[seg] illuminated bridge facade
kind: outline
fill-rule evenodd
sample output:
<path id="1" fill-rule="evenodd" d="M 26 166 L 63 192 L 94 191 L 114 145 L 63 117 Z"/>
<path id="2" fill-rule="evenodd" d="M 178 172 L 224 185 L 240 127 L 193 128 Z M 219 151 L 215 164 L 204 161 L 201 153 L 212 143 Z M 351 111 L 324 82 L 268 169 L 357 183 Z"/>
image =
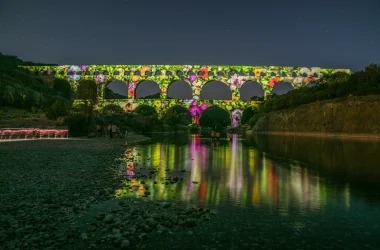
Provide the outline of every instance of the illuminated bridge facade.
<path id="1" fill-rule="evenodd" d="M 242 100 L 241 95 L 244 91 L 244 86 L 251 84 L 257 85 L 262 92 L 255 96 L 262 97 L 272 94 L 277 87 L 285 84 L 291 89 L 301 88 L 316 81 L 323 76 L 340 72 L 352 73 L 347 69 L 338 69 L 311 67 L 252 66 L 185 65 L 184 65 L 64 65 L 59 66 L 25 66 L 38 74 L 49 75 L 69 80 L 74 91 L 79 87 L 81 79 L 92 79 L 97 86 L 98 96 L 98 109 L 110 104 L 119 105 L 128 112 L 133 111 L 137 106 L 144 105 L 153 106 L 160 116 L 176 105 L 183 106 L 189 109 L 195 123 L 197 123 L 203 111 L 211 106 L 217 106 L 228 111 L 231 115 L 234 126 L 238 126 L 243 110 L 258 103 L 249 99 Z M 221 83 L 232 94 L 228 100 L 202 100 L 201 95 L 202 89 L 210 83 L 215 81 Z M 145 82 L 153 82 L 158 86 L 160 94 L 158 99 L 144 99 L 136 98 L 136 92 Z M 167 94 L 171 86 L 181 81 L 187 83 L 191 89 L 191 96 L 185 99 L 179 99 L 169 98 Z M 122 94 L 107 96 L 111 84 L 116 81 L 123 82 L 125 90 Z"/>

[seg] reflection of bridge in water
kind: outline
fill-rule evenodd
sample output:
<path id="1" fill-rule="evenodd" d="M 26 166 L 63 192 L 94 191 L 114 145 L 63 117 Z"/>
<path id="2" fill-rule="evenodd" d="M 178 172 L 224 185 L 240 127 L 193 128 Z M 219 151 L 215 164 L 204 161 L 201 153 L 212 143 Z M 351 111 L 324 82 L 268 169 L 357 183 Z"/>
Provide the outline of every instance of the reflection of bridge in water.
<path id="1" fill-rule="evenodd" d="M 63 65 L 59 66 L 22 66 L 38 74 L 49 75 L 69 80 L 74 91 L 81 87 L 80 80 L 93 80 L 97 90 L 99 109 L 110 104 L 118 104 L 127 111 L 133 111 L 137 106 L 146 105 L 154 107 L 160 117 L 172 107 L 176 105 L 188 108 L 196 123 L 204 110 L 211 106 L 216 106 L 230 112 L 233 121 L 239 121 L 243 110 L 257 103 L 249 100 L 252 96 L 263 97 L 271 94 L 283 85 L 288 90 L 300 88 L 312 83 L 324 76 L 341 71 L 351 73 L 346 69 L 327 69 L 316 67 L 249 66 L 197 65 L 86 65 L 79 66 L 72 65 Z M 212 91 L 214 83 L 219 83 L 230 96 L 227 100 L 202 100 L 202 91 L 208 89 Z M 159 99 L 151 100 L 139 99 L 137 93 L 141 86 L 152 82 L 159 95 Z M 167 99 L 171 88 L 180 82 L 184 82 L 184 90 L 187 94 L 183 98 Z M 111 86 L 117 81 L 120 86 L 117 93 L 113 93 Z M 255 94 L 250 95 L 247 90 L 250 85 L 255 86 L 256 90 Z M 215 97 L 210 99 L 219 99 Z"/>
<path id="2" fill-rule="evenodd" d="M 304 209 L 318 209 L 325 206 L 331 192 L 326 182 L 321 180 L 307 169 L 293 164 L 287 167 L 281 166 L 247 145 L 235 135 L 232 142 L 222 141 L 213 143 L 208 139 L 202 139 L 197 135 L 192 137 L 189 145 L 177 145 L 160 143 L 140 146 L 134 149 L 132 155 L 140 154 L 141 159 L 152 159 L 144 163 L 144 168 L 154 168 L 158 170 L 155 177 L 142 185 L 136 180 L 132 183 L 138 191 L 137 193 L 126 191 L 125 196 L 131 197 L 144 195 L 145 187 L 149 189 L 150 195 L 143 199 L 158 200 L 175 200 L 198 203 L 202 205 L 217 206 L 226 203 L 231 203 L 241 206 L 255 206 L 266 205 L 286 211 L 291 207 L 298 207 Z M 182 176 L 180 170 L 187 170 L 182 181 L 167 185 L 163 184 L 167 176 Z M 342 190 L 334 190 L 334 195 L 339 191 L 346 199 L 346 207 L 350 204 L 348 187 Z M 135 165 L 135 170 L 141 167 Z M 136 163 L 131 162 L 131 166 Z"/>

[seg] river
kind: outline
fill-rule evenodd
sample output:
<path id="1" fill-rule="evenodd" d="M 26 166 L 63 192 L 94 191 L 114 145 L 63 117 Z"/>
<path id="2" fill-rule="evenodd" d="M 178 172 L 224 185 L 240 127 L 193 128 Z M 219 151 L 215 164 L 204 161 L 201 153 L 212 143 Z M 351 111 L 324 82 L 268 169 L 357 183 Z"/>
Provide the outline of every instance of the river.
<path id="1" fill-rule="evenodd" d="M 199 135 L 182 135 L 180 136 L 155 136 L 151 143 L 136 146 L 130 154 L 139 155 L 140 160 L 130 163 L 128 173 L 133 180 L 135 174 L 146 169 L 158 169 L 157 174 L 143 184 L 135 183 L 136 193 L 125 193 L 126 197 L 144 197 L 144 186 L 148 186 L 151 194 L 141 199 L 184 203 L 213 209 L 217 213 L 209 222 L 191 231 L 173 231 L 166 235 L 157 235 L 150 238 L 151 247 L 162 248 L 174 248 L 184 244 L 190 249 L 311 249 L 380 249 L 380 153 L 380 142 L 373 141 L 344 140 L 336 138 L 324 138 L 262 135 L 245 138 L 235 134 L 231 141 L 223 139 L 214 143 L 208 138 L 203 138 Z M 168 183 L 168 178 L 178 177 L 180 181 Z"/>

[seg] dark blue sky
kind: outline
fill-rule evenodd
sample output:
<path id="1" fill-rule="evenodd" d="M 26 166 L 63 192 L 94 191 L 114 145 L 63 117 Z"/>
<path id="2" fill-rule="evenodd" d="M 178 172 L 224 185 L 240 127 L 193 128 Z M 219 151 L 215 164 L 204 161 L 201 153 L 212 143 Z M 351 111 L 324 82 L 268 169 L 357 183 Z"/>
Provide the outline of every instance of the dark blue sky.
<path id="1" fill-rule="evenodd" d="M 340 68 L 349 68 L 355 71 L 362 69 L 370 63 L 380 63 L 380 0 L 374 0 L 324 0 L 314 1 L 294 0 L 290 1 L 278 0 L 267 1 L 239 0 L 184 1 L 176 0 L 108 0 L 62 1 L 40 0 L 0 0 L 0 49 L 2 53 L 16 55 L 23 59 L 37 62 L 63 64 L 202 64 L 312 66 Z"/>

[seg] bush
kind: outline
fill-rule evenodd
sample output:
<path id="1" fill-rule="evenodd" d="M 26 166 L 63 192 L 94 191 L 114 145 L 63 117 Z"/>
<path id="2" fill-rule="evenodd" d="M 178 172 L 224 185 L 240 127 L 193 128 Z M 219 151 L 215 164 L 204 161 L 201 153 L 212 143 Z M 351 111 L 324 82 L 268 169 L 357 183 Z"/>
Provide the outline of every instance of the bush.
<path id="1" fill-rule="evenodd" d="M 117 113 L 121 114 L 119 113 L 124 113 L 124 110 L 119 106 L 114 104 L 110 104 L 106 106 L 100 111 L 103 114 L 108 114 Z"/>
<path id="2" fill-rule="evenodd" d="M 60 100 L 56 100 L 47 110 L 46 115 L 47 118 L 51 120 L 56 120 L 59 118 L 61 118 L 66 116 L 69 114 L 71 107 L 71 103 L 68 103 L 70 102 Z"/>
<path id="3" fill-rule="evenodd" d="M 80 114 L 72 114 L 66 117 L 64 121 L 64 124 L 68 126 L 69 131 L 70 135 L 75 136 L 86 136 L 90 133 L 94 131 L 95 131 L 95 124 L 93 119 L 86 119 L 86 114 L 82 114 L 78 113 Z"/>
<path id="4" fill-rule="evenodd" d="M 190 133 L 192 133 L 196 134 L 200 132 L 201 130 L 200 126 L 197 124 L 191 124 L 190 127 Z"/>
<path id="5" fill-rule="evenodd" d="M 262 115 L 263 114 L 257 113 L 255 114 L 250 118 L 249 123 L 248 123 L 251 128 L 253 128 L 259 119 Z"/>
<path id="6" fill-rule="evenodd" d="M 72 92 L 71 87 L 69 82 L 63 79 L 55 79 L 53 82 L 53 89 L 60 93 L 62 97 L 69 100 L 70 98 L 71 100 Z"/>
<path id="7" fill-rule="evenodd" d="M 242 125 L 249 123 L 250 118 L 254 115 L 259 112 L 259 108 L 257 107 L 252 107 L 254 106 L 250 107 L 249 107 L 244 110 L 241 118 L 241 124 L 244 124 Z"/>

